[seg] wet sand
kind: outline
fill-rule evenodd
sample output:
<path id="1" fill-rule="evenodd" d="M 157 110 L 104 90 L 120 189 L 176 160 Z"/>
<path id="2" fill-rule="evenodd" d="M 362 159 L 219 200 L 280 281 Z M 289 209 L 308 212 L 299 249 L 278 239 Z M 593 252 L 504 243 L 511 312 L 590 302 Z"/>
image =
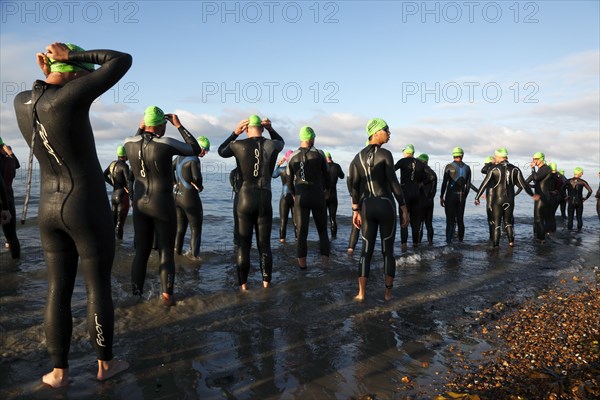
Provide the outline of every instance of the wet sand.
<path id="1" fill-rule="evenodd" d="M 517 246 L 510 250 L 504 241 L 500 250 L 492 250 L 484 238 L 472 236 L 462 244 L 427 246 L 401 253 L 397 244 L 397 271 L 392 301 L 383 301 L 382 256 L 375 255 L 365 302 L 353 301 L 357 291 L 356 274 L 357 257 L 345 254 L 350 223 L 342 218 L 338 239 L 333 242 L 330 268 L 323 270 L 318 262 L 316 241 L 309 241 L 308 272 L 299 271 L 295 259 L 295 242 L 273 245 L 275 264 L 272 289 L 260 289 L 260 276 L 254 261 L 247 294 L 237 291 L 233 253 L 230 245 L 215 243 L 204 254 L 201 264 L 179 256 L 176 283 L 177 306 L 169 309 L 160 306 L 156 254 L 151 257 L 143 300 L 129 295 L 129 267 L 133 256 L 129 224 L 124 242 L 118 244 L 113 273 L 113 289 L 116 323 L 115 354 L 131 362 L 130 369 L 105 383 L 95 381 L 96 360 L 85 329 L 85 288 L 79 277 L 73 298 L 74 328 L 70 358 L 70 386 L 56 390 L 41 385 L 41 375 L 51 369 L 43 334 L 43 308 L 46 292 L 45 269 L 33 227 L 22 229 L 27 254 L 21 262 L 13 262 L 4 251 L 0 256 L 1 329 L 0 398 L 6 399 L 430 399 L 447 391 L 445 384 L 455 360 L 451 345 L 471 355 L 491 350 L 492 345 L 471 330 L 479 312 L 501 302 L 511 309 L 559 284 L 571 291 L 579 291 L 588 281 L 597 283 L 594 268 L 599 268 L 600 224 L 589 217 L 582 234 L 560 230 L 544 246 L 533 243 L 529 219 L 517 221 Z"/>

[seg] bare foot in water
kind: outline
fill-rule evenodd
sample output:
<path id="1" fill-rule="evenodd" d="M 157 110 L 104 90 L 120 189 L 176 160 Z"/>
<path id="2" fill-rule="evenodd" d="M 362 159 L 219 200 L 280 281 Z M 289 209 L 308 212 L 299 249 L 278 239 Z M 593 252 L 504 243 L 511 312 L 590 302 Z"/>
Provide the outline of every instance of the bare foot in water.
<path id="1" fill-rule="evenodd" d="M 162 293 L 161 295 L 161 299 L 164 306 L 169 307 L 174 306 L 175 304 L 174 296 L 171 294 L 166 293 Z"/>
<path id="2" fill-rule="evenodd" d="M 364 294 L 360 294 L 360 293 L 354 297 L 354 300 L 359 301 L 359 302 L 364 300 Z"/>
<path id="3" fill-rule="evenodd" d="M 247 284 L 245 283 L 241 285 L 240 286 L 240 290 L 241 292 L 245 292 L 248 291 Z"/>
<path id="4" fill-rule="evenodd" d="M 42 378 L 42 382 L 54 388 L 58 388 L 63 387 L 68 385 L 68 369 L 54 368 L 54 370 L 44 375 Z"/>
<path id="5" fill-rule="evenodd" d="M 353 254 L 354 250 L 353 248 L 348 248 L 347 251 L 348 254 L 351 255 Z"/>
<path id="6" fill-rule="evenodd" d="M 285 243 L 285 239 L 284 238 L 280 238 L 279 241 L 281 243 Z"/>
<path id="7" fill-rule="evenodd" d="M 269 288 L 270 286 L 270 282 L 263 281 L 262 284 L 263 284 L 263 288 Z"/>
<path id="8" fill-rule="evenodd" d="M 354 300 L 359 301 L 363 301 L 365 297 L 366 287 L 367 278 L 365 277 L 359 277 L 358 280 L 359 291 L 357 295 L 357 296 L 354 297 Z"/>
<path id="9" fill-rule="evenodd" d="M 129 368 L 129 364 L 126 360 L 121 360 L 113 359 L 112 361 L 106 361 L 98 360 L 98 368 L 97 379 L 100 381 L 104 381 L 112 377 Z"/>
<path id="10" fill-rule="evenodd" d="M 390 301 L 392 297 L 391 292 L 391 288 L 386 287 L 384 293 L 384 298 L 386 301 Z"/>

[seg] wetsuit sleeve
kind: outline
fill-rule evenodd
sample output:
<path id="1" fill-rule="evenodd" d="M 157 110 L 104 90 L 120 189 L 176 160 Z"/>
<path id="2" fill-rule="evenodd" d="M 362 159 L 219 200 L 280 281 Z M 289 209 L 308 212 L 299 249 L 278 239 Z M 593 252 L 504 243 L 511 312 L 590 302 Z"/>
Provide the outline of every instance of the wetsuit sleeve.
<path id="1" fill-rule="evenodd" d="M 323 189 L 327 192 L 330 188 L 330 183 L 328 169 L 329 171 L 329 166 L 326 160 L 324 153 L 320 150 L 319 149 L 319 153 L 321 156 L 321 169 L 322 175 Z"/>
<path id="2" fill-rule="evenodd" d="M 442 183 L 441 188 L 440 197 L 442 197 L 443 199 L 446 189 L 446 188 L 449 182 L 450 176 L 449 177 L 448 167 L 446 167 L 444 171 Z"/>
<path id="3" fill-rule="evenodd" d="M 121 167 L 119 171 L 120 175 L 121 175 L 119 181 L 122 182 L 126 183 L 126 189 L 129 194 L 129 186 L 128 188 L 130 171 L 128 166 L 125 162 L 121 162 Z"/>
<path id="4" fill-rule="evenodd" d="M 233 133 L 219 146 L 218 150 L 218 154 L 222 157 L 225 158 L 229 158 L 234 156 L 234 154 L 231 148 L 230 147 L 230 143 L 236 141 L 238 137 L 239 136 L 234 133 Z"/>
<path id="5" fill-rule="evenodd" d="M 14 158 L 15 166 L 15 170 L 20 168 L 20 164 L 18 158 L 13 153 L 12 157 Z"/>
<path id="6" fill-rule="evenodd" d="M 593 192 L 593 191 L 589 185 L 587 181 L 583 180 L 581 180 L 581 181 L 586 189 L 588 190 L 586 197 L 582 200 L 585 201 L 590 198 Z"/>
<path id="7" fill-rule="evenodd" d="M 79 99 L 83 102 L 90 103 L 113 86 L 122 78 L 132 65 L 132 56 L 128 54 L 112 50 L 92 50 L 80 52 L 69 52 L 69 62 L 78 63 L 91 63 L 101 65 L 98 69 L 93 71 L 89 74 L 69 82 L 64 86 L 71 89 L 65 92 L 72 98 Z"/>
<path id="8" fill-rule="evenodd" d="M 271 139 L 274 143 L 275 149 L 276 147 L 277 152 L 281 152 L 285 144 L 284 140 L 283 139 L 275 130 L 271 128 L 271 130 L 267 131 L 270 133 Z"/>
<path id="9" fill-rule="evenodd" d="M 426 185 L 432 182 L 437 182 L 437 177 L 433 170 L 427 165 L 423 163 L 423 170 L 425 177 L 424 182 L 423 180 L 423 185 Z M 435 189 L 435 183 L 433 186 Z M 432 190 L 435 191 L 435 190 L 436 189 Z"/>
<path id="10" fill-rule="evenodd" d="M 112 161 L 111 164 L 104 170 L 103 174 L 105 182 L 114 187 L 110 171 L 111 165 L 112 167 Z"/>
<path id="11" fill-rule="evenodd" d="M 290 193 L 292 193 L 292 195 L 295 195 L 294 177 L 295 177 L 291 167 L 291 160 L 289 160 L 286 169 L 286 184 L 288 188 Z"/>
<path id="12" fill-rule="evenodd" d="M 345 176 L 341 167 L 341 166 L 338 165 L 338 178 L 340 179 L 344 179 L 345 177 Z"/>
<path id="13" fill-rule="evenodd" d="M 387 152 L 389 153 L 385 156 L 385 172 L 387 181 L 389 182 L 393 193 L 399 206 L 401 207 L 405 205 L 405 199 L 397 176 L 395 172 L 395 167 L 391 153 Z"/>
<path id="14" fill-rule="evenodd" d="M 532 168 L 531 173 L 532 176 L 534 180 L 538 181 L 543 180 L 550 172 L 551 174 L 551 170 L 545 163 L 542 167 L 538 168 L 536 172 L 534 168 Z"/>
<path id="15" fill-rule="evenodd" d="M 532 196 L 535 194 L 534 193 L 531 187 L 528 182 L 524 178 L 522 173 L 519 168 L 519 170 L 517 170 L 517 185 L 519 188 L 515 195 L 519 194 L 521 190 L 525 190 L 528 195 Z"/>
<path id="16" fill-rule="evenodd" d="M 178 129 L 181 135 L 185 142 L 191 146 L 192 152 L 191 154 L 187 153 L 184 153 L 184 155 L 192 156 L 196 155 L 200 153 L 201 149 L 197 141 L 189 131 L 182 125 L 178 128 Z"/>
<path id="17" fill-rule="evenodd" d="M 190 168 L 191 176 L 191 180 L 201 191 L 203 188 L 203 180 L 200 167 L 200 160 L 195 160 L 191 163 Z"/>
<path id="18" fill-rule="evenodd" d="M 482 195 L 489 185 L 492 177 L 493 175 L 493 169 L 487 169 L 488 172 L 487 172 L 485 177 L 476 193 L 475 200 L 479 200 Z"/>
<path id="19" fill-rule="evenodd" d="M 352 204 L 359 204 L 360 200 L 360 178 L 357 169 L 356 165 L 356 161 L 353 161 L 350 166 L 349 173 L 348 186 L 352 200 Z"/>

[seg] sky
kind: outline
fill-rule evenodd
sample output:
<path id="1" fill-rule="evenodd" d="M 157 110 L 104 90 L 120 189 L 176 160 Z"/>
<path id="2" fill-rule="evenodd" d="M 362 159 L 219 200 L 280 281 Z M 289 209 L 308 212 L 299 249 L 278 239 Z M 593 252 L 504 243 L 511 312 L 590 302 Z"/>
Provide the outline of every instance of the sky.
<path id="1" fill-rule="evenodd" d="M 317 132 L 316 147 L 328 151 L 345 170 L 367 139 L 365 127 L 371 117 L 385 118 L 393 134 L 387 146 L 398 159 L 405 144 L 414 144 L 417 154 L 428 153 L 432 167 L 439 171 L 452 160 L 451 151 L 457 145 L 465 150 L 464 160 L 478 171 L 484 159 L 500 147 L 508 148 L 510 161 L 526 170 L 534 152 L 541 151 L 570 177 L 575 166 L 584 167 L 584 178 L 595 185 L 600 165 L 600 1 L 170 1 L 1 1 L 0 6 L 0 80 L 2 87 L 0 110 L 0 135 L 24 162 L 29 150 L 17 127 L 13 105 L 15 95 L 43 77 L 34 56 L 53 41 L 74 43 L 88 50 L 107 48 L 131 53 L 134 63 L 126 75 L 92 105 L 91 116 L 101 166 L 110 163 L 124 138 L 134 134 L 147 106 L 154 105 L 178 114 L 183 125 L 195 135 L 207 135 L 213 147 L 202 163 L 212 170 L 228 172 L 234 161 L 221 159 L 215 151 L 240 121 L 253 113 L 271 119 L 274 128 L 285 138 L 286 148 L 297 148 L 299 128 L 308 124 Z M 179 138 L 178 132 L 171 126 L 166 135 Z"/>

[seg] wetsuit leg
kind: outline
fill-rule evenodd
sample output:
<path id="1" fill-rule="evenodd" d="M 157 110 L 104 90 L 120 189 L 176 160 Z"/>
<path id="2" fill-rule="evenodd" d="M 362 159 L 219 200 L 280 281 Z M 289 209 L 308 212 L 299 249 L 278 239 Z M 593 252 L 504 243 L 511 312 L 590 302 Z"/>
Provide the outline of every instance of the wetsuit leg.
<path id="1" fill-rule="evenodd" d="M 134 245 L 136 249 L 131 271 L 132 277 L 132 294 L 141 296 L 143 292 L 143 288 L 146 275 L 147 266 L 147 262 L 151 252 L 155 235 L 154 234 L 154 223 L 153 219 L 134 207 L 133 211 L 134 237 Z"/>
<path id="2" fill-rule="evenodd" d="M 575 211 L 575 207 L 572 202 L 569 201 L 568 204 L 567 211 L 568 217 L 568 221 L 567 226 L 568 230 L 572 230 L 573 228 L 574 217 Z"/>
<path id="3" fill-rule="evenodd" d="M 44 328 L 46 337 L 48 351 L 52 360 L 53 368 L 68 368 L 68 356 L 72 332 L 71 299 L 74 287 L 77 270 L 78 257 L 75 245 L 65 232 L 40 226 L 40 233 L 41 239 L 44 244 L 44 255 L 48 276 L 48 295 L 45 312 Z"/>
<path id="4" fill-rule="evenodd" d="M 414 246 L 420 244 L 420 233 L 422 217 L 422 206 L 420 202 L 420 196 L 415 196 L 412 200 L 410 215 L 410 221 L 412 238 Z"/>
<path id="5" fill-rule="evenodd" d="M 12 259 L 20 258 L 20 243 L 16 233 L 16 223 L 17 219 L 14 198 L 9 197 L 9 210 L 11 214 L 11 219 L 8 224 L 2 225 L 2 229 L 6 239 L 6 241 L 10 246 L 9 250 L 11 255 Z"/>
<path id="6" fill-rule="evenodd" d="M 501 235 L 501 227 L 502 219 L 504 212 L 503 204 L 494 202 L 492 206 L 492 213 L 493 219 L 492 223 L 493 229 L 493 237 L 492 235 L 493 246 L 495 247 L 499 246 L 500 239 Z"/>
<path id="7" fill-rule="evenodd" d="M 296 222 L 297 236 L 297 258 L 302 258 L 306 257 L 307 253 L 307 241 L 309 222 L 310 212 L 310 208 L 300 206 L 302 200 L 301 196 L 297 195 L 294 207 L 294 218 Z"/>
<path id="8" fill-rule="evenodd" d="M 486 205 L 487 223 L 488 221 L 489 231 L 489 237 L 493 242 L 494 230 L 494 217 L 492 208 L 492 204 L 488 202 Z M 486 195 L 489 197 L 489 194 Z"/>
<path id="9" fill-rule="evenodd" d="M 202 203 L 200 198 L 198 196 L 198 200 L 195 206 L 191 209 L 187 209 L 186 212 L 187 218 L 188 218 L 191 230 L 191 243 L 190 241 L 191 255 L 194 257 L 199 257 L 200 253 L 201 240 L 203 219 L 203 208 Z"/>
<path id="10" fill-rule="evenodd" d="M 270 239 L 272 224 L 272 216 L 271 193 L 270 191 L 261 191 L 260 207 L 259 212 L 256 229 L 257 245 L 260 259 L 259 263 L 263 282 L 271 282 L 272 274 L 272 255 Z"/>
<path id="11" fill-rule="evenodd" d="M 457 218 L 456 215 L 459 201 L 458 200 L 458 196 L 452 192 L 448 192 L 446 196 L 445 203 L 446 225 L 446 242 L 451 244 Z"/>
<path id="12" fill-rule="evenodd" d="M 538 240 L 544 240 L 545 238 L 546 227 L 545 224 L 546 220 L 545 216 L 546 212 L 546 205 L 544 201 L 540 200 L 536 200 L 534 203 L 534 231 L 535 235 Z"/>
<path id="13" fill-rule="evenodd" d="M 159 218 L 155 218 L 154 224 L 157 234 L 160 264 L 159 265 L 159 271 L 162 289 L 162 293 L 173 294 L 174 290 L 175 267 L 174 256 L 174 248 L 177 225 L 176 227 L 175 206 L 170 206 L 162 210 L 163 214 Z"/>
<path id="14" fill-rule="evenodd" d="M 433 243 L 434 232 L 433 223 L 433 216 L 434 206 L 433 202 L 430 202 L 426 208 L 425 211 L 424 215 L 424 219 L 427 230 L 427 239 L 429 244 Z"/>
<path id="15" fill-rule="evenodd" d="M 124 226 L 129 210 L 130 199 L 129 194 L 123 193 L 121 197 L 118 209 L 118 219 L 116 227 L 117 235 L 117 239 L 123 239 L 123 234 Z"/>
<path id="16" fill-rule="evenodd" d="M 567 217 L 566 212 L 566 200 L 562 199 L 561 198 L 560 204 L 561 216 L 563 219 Z M 600 213 L 599 211 L 599 215 L 600 217 Z"/>
<path id="17" fill-rule="evenodd" d="M 237 214 L 237 208 L 239 196 L 238 193 L 234 193 L 233 204 L 233 214 L 234 228 L 233 232 L 234 238 L 234 245 L 237 246 L 239 245 L 239 222 Z"/>
<path id="18" fill-rule="evenodd" d="M 286 233 L 289 213 L 289 209 L 287 200 L 285 195 L 280 197 L 279 205 L 280 225 L 280 232 L 279 239 L 286 239 Z"/>
<path id="19" fill-rule="evenodd" d="M 373 218 L 372 214 L 374 214 L 374 204 L 372 204 L 372 199 L 365 199 L 361 208 L 361 217 L 362 221 L 361 228 L 361 234 L 363 242 L 361 255 L 358 266 L 358 277 L 364 277 L 368 278 L 370 273 L 370 267 L 377 235 L 378 225 L 377 219 Z"/>
<path id="20" fill-rule="evenodd" d="M 458 230 L 458 236 L 459 242 L 463 242 L 465 232 L 464 217 L 465 208 L 466 204 L 466 196 L 460 193 L 457 205 L 456 215 Z"/>
<path id="21" fill-rule="evenodd" d="M 113 224 L 116 229 L 118 223 L 119 217 L 119 208 L 120 200 L 116 191 L 113 191 L 113 194 L 111 198 L 111 204 L 113 220 Z"/>
<path id="22" fill-rule="evenodd" d="M 514 233 L 514 203 L 505 203 L 503 216 L 504 220 L 504 228 L 507 235 L 508 241 L 510 243 L 514 243 L 515 238 Z"/>
<path id="23" fill-rule="evenodd" d="M 396 232 L 396 212 L 394 202 L 388 199 L 381 199 L 381 205 L 378 210 L 381 215 L 379 217 L 379 226 L 382 250 L 384 262 L 384 272 L 386 276 L 395 277 L 395 271 L 396 269 L 394 253 L 394 244 Z M 385 201 L 389 204 L 386 206 Z"/>
<path id="24" fill-rule="evenodd" d="M 328 235 L 327 224 L 327 212 L 324 199 L 312 208 L 312 212 L 319 238 L 320 255 L 325 256 L 330 256 L 330 243 Z"/>
<path id="25" fill-rule="evenodd" d="M 582 216 L 583 212 L 583 204 L 579 204 L 579 205 L 575 207 L 575 210 L 577 222 L 577 229 L 579 232 L 582 228 L 583 224 L 583 220 Z"/>
<path id="26" fill-rule="evenodd" d="M 182 255 L 185 234 L 187 230 L 188 224 L 188 219 L 186 214 L 184 210 L 181 205 L 177 201 L 176 212 L 176 218 L 177 224 L 176 237 L 175 241 L 174 250 L 178 255 Z"/>
<path id="27" fill-rule="evenodd" d="M 255 227 L 258 215 L 256 204 L 258 199 L 255 191 L 250 190 L 246 191 L 243 188 L 239 195 L 237 207 L 238 231 L 239 246 L 238 244 L 236 264 L 237 266 L 238 286 L 247 283 L 250 266 L 250 253 L 252 238 L 252 234 Z"/>
<path id="28" fill-rule="evenodd" d="M 327 204 L 327 210 L 329 215 L 329 219 L 331 224 L 331 235 L 332 239 L 337 237 L 337 217 L 338 201 L 337 196 L 333 196 L 328 199 Z"/>

